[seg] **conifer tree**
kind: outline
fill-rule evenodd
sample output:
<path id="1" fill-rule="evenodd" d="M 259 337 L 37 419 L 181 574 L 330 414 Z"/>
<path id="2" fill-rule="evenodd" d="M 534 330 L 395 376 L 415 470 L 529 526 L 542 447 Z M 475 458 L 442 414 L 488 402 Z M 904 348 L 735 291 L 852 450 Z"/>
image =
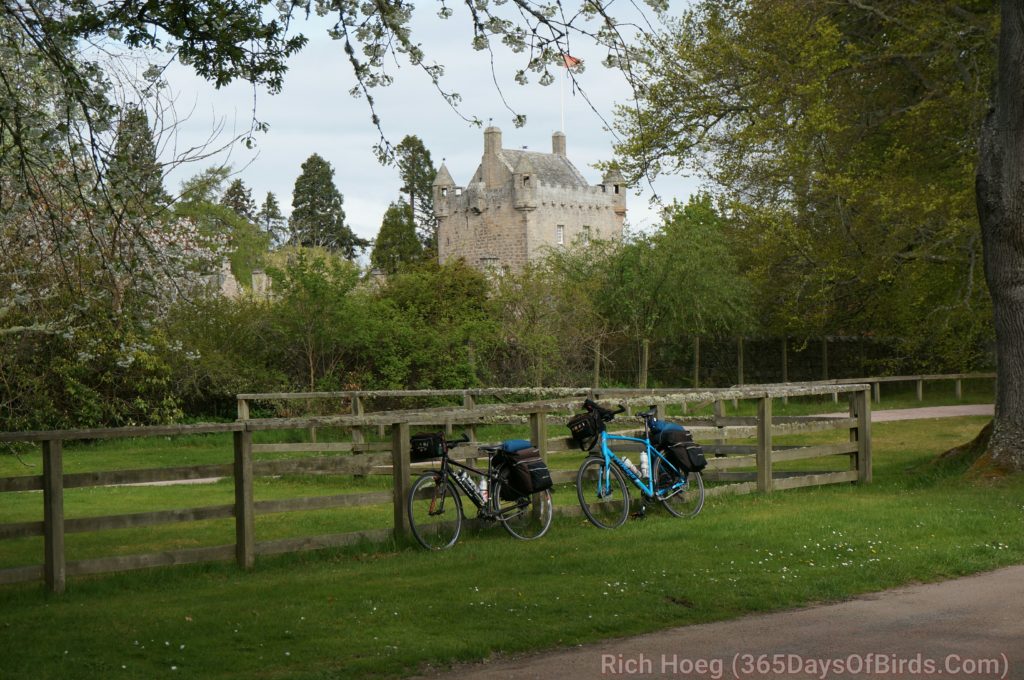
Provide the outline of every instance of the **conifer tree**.
<path id="1" fill-rule="evenodd" d="M 164 189 L 162 168 L 157 159 L 156 144 L 145 110 L 137 106 L 130 106 L 125 108 L 117 127 L 113 152 L 106 173 L 108 195 L 116 211 L 126 216 L 139 217 L 155 214 L 169 203 L 169 197 Z"/>
<path id="2" fill-rule="evenodd" d="M 398 168 L 402 182 L 401 192 L 406 196 L 413 215 L 417 233 L 424 248 L 436 250 L 436 219 L 433 206 L 433 184 L 436 174 L 430 152 L 416 135 L 408 135 L 395 147 L 395 162 Z"/>
<path id="3" fill-rule="evenodd" d="M 265 199 L 256 215 L 256 223 L 262 230 L 270 236 L 273 243 L 278 244 L 284 243 L 288 239 L 287 228 L 287 222 L 281 213 L 279 204 L 274 192 L 268 192 Z"/>
<path id="4" fill-rule="evenodd" d="M 251 222 L 256 223 L 256 206 L 252 196 L 252 192 L 239 177 L 231 182 L 221 198 L 221 204 L 226 206 L 233 210 L 236 214 Z"/>
<path id="5" fill-rule="evenodd" d="M 289 223 L 292 243 L 309 247 L 323 247 L 329 250 L 341 252 L 346 259 L 354 260 L 360 250 L 368 246 L 369 242 L 356 236 L 346 224 L 342 195 L 335 185 L 333 179 L 334 171 L 329 162 L 314 152 L 302 165 L 302 172 L 296 180 L 293 192 L 293 211 Z"/>
<path id="6" fill-rule="evenodd" d="M 406 202 L 391 203 L 385 214 L 371 257 L 371 265 L 389 274 L 396 273 L 400 264 L 412 262 L 420 259 L 424 251 L 416 233 L 416 228 L 411 207 Z"/>

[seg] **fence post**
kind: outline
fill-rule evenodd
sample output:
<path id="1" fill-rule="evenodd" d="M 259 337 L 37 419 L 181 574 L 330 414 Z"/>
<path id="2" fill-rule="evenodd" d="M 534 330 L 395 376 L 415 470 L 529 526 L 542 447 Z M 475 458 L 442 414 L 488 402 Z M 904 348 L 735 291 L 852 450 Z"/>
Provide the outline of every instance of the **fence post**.
<path id="1" fill-rule="evenodd" d="M 822 341 L 822 380 L 829 380 L 828 359 L 828 338 L 823 336 Z"/>
<path id="2" fill-rule="evenodd" d="M 788 338 L 784 336 L 781 343 L 782 351 L 782 382 L 785 383 L 789 382 L 788 375 Z M 788 395 L 783 395 L 782 400 L 783 405 L 788 404 Z"/>
<path id="3" fill-rule="evenodd" d="M 757 487 L 759 492 L 768 493 L 773 492 L 772 451 L 772 435 L 771 431 L 772 411 L 772 398 L 766 395 L 759 399 L 758 407 L 757 440 L 756 462 L 757 466 Z"/>
<path id="4" fill-rule="evenodd" d="M 530 433 L 532 445 L 540 451 L 541 456 L 546 462 L 548 455 L 547 416 L 546 411 L 538 411 L 530 414 Z"/>
<path id="5" fill-rule="evenodd" d="M 858 481 L 868 483 L 872 481 L 871 421 L 871 401 L 869 393 L 866 389 L 851 394 L 850 404 L 851 408 L 851 416 L 857 418 L 857 426 L 855 430 L 851 429 L 851 441 L 856 441 L 858 445 L 857 450 L 857 461 Z"/>
<path id="6" fill-rule="evenodd" d="M 694 336 L 693 349 L 694 358 L 693 367 L 693 386 L 695 389 L 700 387 L 700 336 Z"/>
<path id="7" fill-rule="evenodd" d="M 917 401 L 923 401 L 923 385 L 924 381 L 919 377 L 916 382 L 916 391 Z"/>
<path id="8" fill-rule="evenodd" d="M 744 341 L 743 337 L 739 337 L 737 341 L 737 367 L 738 385 L 742 386 L 745 384 L 744 369 Z"/>
<path id="9" fill-rule="evenodd" d="M 600 385 L 601 352 L 601 339 L 597 338 L 594 343 L 593 366 L 593 389 L 599 389 Z"/>
<path id="10" fill-rule="evenodd" d="M 463 408 L 471 410 L 475 408 L 475 400 L 472 394 L 468 390 L 463 392 Z M 469 424 L 467 429 L 471 442 L 476 442 L 477 439 L 476 434 L 476 424 Z"/>
<path id="11" fill-rule="evenodd" d="M 249 405 L 248 400 L 239 398 L 237 401 L 237 420 L 248 420 L 250 417 Z"/>
<path id="12" fill-rule="evenodd" d="M 958 378 L 955 381 L 955 398 L 958 402 L 962 400 L 962 380 Z"/>
<path id="13" fill-rule="evenodd" d="M 64 530 L 62 451 L 62 440 L 47 440 L 42 443 L 43 453 L 44 546 L 44 575 L 46 586 L 50 591 L 60 594 L 65 591 L 66 571 Z"/>
<path id="14" fill-rule="evenodd" d="M 644 339 L 642 342 L 640 362 L 640 375 L 638 383 L 638 387 L 641 389 L 646 389 L 648 384 L 649 349 L 650 347 L 650 343 L 648 339 Z"/>
<path id="15" fill-rule="evenodd" d="M 880 382 L 874 382 L 872 386 L 873 386 L 874 398 L 875 403 L 880 403 Z"/>
<path id="16" fill-rule="evenodd" d="M 235 496 L 234 512 L 236 521 L 236 562 L 244 569 L 251 569 L 255 564 L 254 533 L 253 461 L 252 456 L 252 432 L 244 430 L 233 432 L 234 450 L 234 474 Z"/>
<path id="17" fill-rule="evenodd" d="M 393 501 L 394 511 L 394 530 L 396 537 L 408 535 L 410 530 L 407 508 L 408 493 L 411 486 L 410 449 L 410 428 L 408 422 L 399 422 L 392 425 L 392 458 L 394 497 Z"/>
<path id="18" fill-rule="evenodd" d="M 720 434 L 723 426 L 719 420 L 724 417 L 724 405 L 723 400 L 719 399 L 714 401 L 714 423 Z M 719 438 L 716 440 L 716 444 L 720 446 L 725 444 L 725 439 Z"/>
<path id="19" fill-rule="evenodd" d="M 351 414 L 354 416 L 363 416 L 364 412 L 362 400 L 358 392 L 352 394 L 351 399 Z M 365 437 L 361 427 L 356 426 L 351 428 L 352 444 L 361 444 L 365 442 Z M 355 452 L 355 446 L 353 446 L 353 452 Z"/>

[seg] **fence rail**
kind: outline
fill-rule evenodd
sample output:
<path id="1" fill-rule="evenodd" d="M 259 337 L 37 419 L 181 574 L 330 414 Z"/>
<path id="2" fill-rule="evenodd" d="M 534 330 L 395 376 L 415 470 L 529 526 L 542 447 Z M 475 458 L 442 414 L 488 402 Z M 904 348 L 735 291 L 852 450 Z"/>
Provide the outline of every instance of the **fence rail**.
<path id="1" fill-rule="evenodd" d="M 411 428 L 468 426 L 474 441 L 453 451 L 455 458 L 477 457 L 474 426 L 517 419 L 529 422 L 530 438 L 546 457 L 575 449 L 569 437 L 549 436 L 549 424 L 577 410 L 582 395 L 590 395 L 591 390 L 565 390 L 549 400 L 507 404 L 476 404 L 437 409 L 292 418 L 242 418 L 235 423 L 41 432 L 0 433 L 0 441 L 41 443 L 43 474 L 0 478 L 0 493 L 42 491 L 43 520 L 0 524 L 0 540 L 43 536 L 43 564 L 0 569 L 0 584 L 43 579 L 50 590 L 62 593 L 68 576 L 231 559 L 244 569 L 253 568 L 256 556 L 341 546 L 364 540 L 380 540 L 409 533 L 405 499 L 413 477 L 422 466 L 410 462 L 409 439 Z M 870 386 L 866 384 L 817 384 L 807 383 L 719 389 L 598 391 L 597 397 L 620 397 L 629 408 L 656 406 L 664 413 L 668 406 L 736 399 L 757 401 L 758 416 L 750 418 L 718 417 L 699 422 L 684 418 L 699 440 L 714 440 L 705 447 L 712 456 L 706 474 L 709 494 L 763 492 L 831 483 L 866 482 L 871 480 Z M 64 474 L 64 441 L 206 434 L 232 434 L 231 463 Z M 65 517 L 64 491 L 74 488 L 198 479 L 206 477 L 232 478 L 234 486 L 233 503 L 95 517 Z M 234 517 L 234 544 L 144 554 L 67 561 L 64 544 L 66 534 Z M 265 541 L 255 541 L 256 517 L 272 513 L 391 504 L 393 526 L 343 533 Z M 253 482 L 256 477 L 293 474 L 389 475 L 392 481 L 390 490 L 272 500 L 254 500 Z M 834 392 L 849 395 L 849 418 L 772 418 L 772 399 Z M 349 441 L 308 444 L 254 444 L 254 434 L 277 430 L 301 430 L 316 427 L 346 432 Z M 849 431 L 849 442 L 801 447 L 773 446 L 774 436 L 829 430 Z M 777 463 L 836 456 L 849 458 L 849 470 L 802 473 L 776 471 Z M 310 448 L 334 455 L 254 461 L 254 452 L 295 454 Z M 381 426 L 389 432 L 388 442 L 366 442 L 362 430 Z M 572 481 L 576 471 L 555 471 L 556 481 Z M 727 443 L 743 439 L 756 439 L 756 444 Z M 562 512 L 576 512 L 579 508 L 558 508 Z"/>

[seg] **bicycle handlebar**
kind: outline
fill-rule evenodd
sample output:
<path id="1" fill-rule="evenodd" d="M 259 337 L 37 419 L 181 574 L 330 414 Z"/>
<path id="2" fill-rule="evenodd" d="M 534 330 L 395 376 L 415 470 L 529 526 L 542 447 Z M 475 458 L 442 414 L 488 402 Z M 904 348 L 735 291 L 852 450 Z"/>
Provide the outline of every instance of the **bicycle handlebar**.
<path id="1" fill-rule="evenodd" d="M 459 444 L 469 442 L 470 438 L 468 434 L 464 432 L 461 438 L 453 440 L 446 440 L 445 443 L 446 447 L 449 448 L 453 447 Z"/>
<path id="2" fill-rule="evenodd" d="M 610 422 L 614 417 L 616 415 L 625 412 L 626 408 L 624 404 L 620 404 L 617 410 L 613 410 L 605 409 L 589 398 L 584 401 L 583 406 L 584 409 L 589 412 L 596 412 L 601 419 L 606 422 Z"/>

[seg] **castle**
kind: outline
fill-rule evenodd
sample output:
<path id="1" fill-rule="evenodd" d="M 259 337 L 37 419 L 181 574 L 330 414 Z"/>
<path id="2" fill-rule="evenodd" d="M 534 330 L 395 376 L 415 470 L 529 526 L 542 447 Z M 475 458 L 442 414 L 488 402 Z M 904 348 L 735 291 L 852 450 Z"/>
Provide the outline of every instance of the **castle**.
<path id="1" fill-rule="evenodd" d="M 591 186 L 566 156 L 566 138 L 563 132 L 553 133 L 551 154 L 502 148 L 501 130 L 489 126 L 484 132 L 484 152 L 479 166 L 467 187 L 457 186 L 443 163 L 433 184 L 435 214 L 437 218 L 438 255 L 440 263 L 461 258 L 468 264 L 481 270 L 518 272 L 529 262 L 542 257 L 549 249 L 567 247 L 579 240 L 586 242 L 590 239 L 621 240 L 626 207 L 626 185 L 617 169 L 607 173 L 600 184 Z"/>

